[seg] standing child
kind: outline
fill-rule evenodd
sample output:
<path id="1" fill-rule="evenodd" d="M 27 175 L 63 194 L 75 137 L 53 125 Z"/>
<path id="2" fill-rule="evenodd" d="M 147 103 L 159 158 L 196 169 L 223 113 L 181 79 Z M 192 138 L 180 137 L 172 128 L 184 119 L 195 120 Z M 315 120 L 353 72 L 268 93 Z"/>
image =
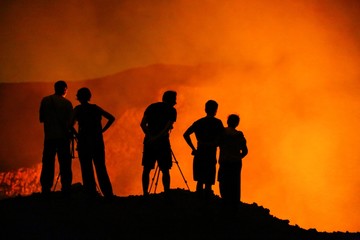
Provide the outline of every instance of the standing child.
<path id="1" fill-rule="evenodd" d="M 219 168 L 218 177 L 220 192 L 220 194 L 225 203 L 235 207 L 239 204 L 240 200 L 241 190 L 241 176 L 242 160 L 248 153 L 246 142 L 244 135 L 241 131 L 236 130 L 236 127 L 239 125 L 240 119 L 239 115 L 232 114 L 228 116 L 227 122 L 228 126 L 225 130 L 221 141 L 220 146 Z"/>

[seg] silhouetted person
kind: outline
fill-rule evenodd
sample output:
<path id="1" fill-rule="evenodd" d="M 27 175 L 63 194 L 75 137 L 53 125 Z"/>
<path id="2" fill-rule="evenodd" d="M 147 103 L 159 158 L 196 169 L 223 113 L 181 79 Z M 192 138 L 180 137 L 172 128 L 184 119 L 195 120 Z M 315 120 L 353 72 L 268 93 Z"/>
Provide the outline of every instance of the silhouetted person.
<path id="1" fill-rule="evenodd" d="M 105 147 L 103 137 L 103 133 L 111 126 L 115 119 L 113 115 L 104 110 L 96 104 L 90 104 L 91 94 L 90 90 L 87 88 L 80 88 L 77 93 L 77 98 L 81 104 L 75 107 L 74 114 L 73 124 L 78 123 L 78 131 L 77 135 L 78 139 L 77 147 L 80 163 L 83 183 L 85 191 L 91 196 L 97 196 L 98 192 L 97 192 L 93 166 L 94 164 L 99 185 L 104 197 L 113 197 L 113 191 L 109 176 L 108 175 L 105 163 Z M 102 117 L 108 120 L 107 121 L 103 128 L 102 124 Z"/>
<path id="2" fill-rule="evenodd" d="M 71 155 L 70 145 L 71 139 L 70 129 L 71 125 L 71 120 L 73 112 L 73 107 L 71 102 L 65 98 L 67 91 L 67 85 L 65 81 L 60 80 L 55 83 L 54 86 L 55 93 L 43 98 L 40 105 L 39 116 L 40 121 L 44 126 L 44 144 L 42 160 L 42 167 L 40 181 L 42 189 L 41 191 L 45 194 L 50 193 L 54 181 L 55 163 L 56 154 L 58 160 L 60 171 L 62 192 L 69 192 L 72 184 Z"/>
<path id="3" fill-rule="evenodd" d="M 235 130 L 239 124 L 240 120 L 239 116 L 234 114 L 228 115 L 227 123 L 228 127 L 225 130 L 220 143 L 220 148 L 219 167 L 218 178 L 221 197 L 228 206 L 236 207 L 240 203 L 241 187 L 241 177 L 242 159 L 248 154 L 248 150 L 245 137 L 242 131 Z"/>
<path id="4" fill-rule="evenodd" d="M 174 107 L 176 103 L 176 97 L 177 93 L 174 91 L 165 91 L 162 97 L 162 102 L 157 102 L 149 105 L 144 112 L 144 114 L 140 125 L 145 135 L 143 142 L 143 149 L 142 166 L 143 166 L 142 181 L 143 193 L 146 197 L 149 193 L 149 177 L 151 171 L 155 166 L 156 161 L 162 174 L 162 181 L 165 194 L 170 188 L 170 175 L 169 171 L 172 166 L 172 155 L 170 143 L 169 134 L 177 117 L 177 112 Z"/>
<path id="5" fill-rule="evenodd" d="M 215 117 L 218 107 L 217 101 L 212 100 L 206 101 L 205 108 L 206 116 L 196 121 L 187 129 L 183 135 L 185 140 L 192 150 L 192 155 L 194 155 L 193 164 L 193 177 L 196 182 L 197 180 L 196 192 L 200 194 L 212 194 L 212 186 L 215 183 L 216 167 L 217 160 L 216 155 L 220 137 L 224 129 L 224 127 L 221 120 Z M 194 133 L 197 141 L 197 149 L 193 144 L 190 135 Z"/>

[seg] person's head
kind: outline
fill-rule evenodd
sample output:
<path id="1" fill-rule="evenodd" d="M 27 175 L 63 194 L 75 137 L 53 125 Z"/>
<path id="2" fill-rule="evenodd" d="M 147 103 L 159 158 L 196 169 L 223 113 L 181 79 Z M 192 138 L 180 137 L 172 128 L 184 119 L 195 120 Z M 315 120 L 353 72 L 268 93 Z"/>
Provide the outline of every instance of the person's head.
<path id="1" fill-rule="evenodd" d="M 79 100 L 81 102 L 86 102 L 90 101 L 91 97 L 91 90 L 90 92 L 89 88 L 83 87 L 84 88 L 80 88 L 77 92 L 76 97 L 77 95 L 77 100 Z"/>
<path id="2" fill-rule="evenodd" d="M 67 85 L 65 81 L 61 80 L 60 80 L 58 81 L 54 84 L 54 86 L 55 94 L 58 95 L 62 96 L 66 96 L 67 90 Z"/>
<path id="3" fill-rule="evenodd" d="M 218 107 L 218 103 L 216 101 L 212 100 L 208 100 L 205 105 L 205 113 L 206 111 L 207 115 L 214 116 L 216 115 Z"/>
<path id="4" fill-rule="evenodd" d="M 236 128 L 238 126 L 240 121 L 240 117 L 238 115 L 234 114 L 230 114 L 228 117 L 227 122 L 228 126 L 232 128 Z"/>
<path id="5" fill-rule="evenodd" d="M 162 101 L 170 104 L 173 106 L 176 104 L 176 99 L 177 93 L 174 91 L 169 90 L 169 91 L 164 92 L 163 96 L 162 97 Z"/>

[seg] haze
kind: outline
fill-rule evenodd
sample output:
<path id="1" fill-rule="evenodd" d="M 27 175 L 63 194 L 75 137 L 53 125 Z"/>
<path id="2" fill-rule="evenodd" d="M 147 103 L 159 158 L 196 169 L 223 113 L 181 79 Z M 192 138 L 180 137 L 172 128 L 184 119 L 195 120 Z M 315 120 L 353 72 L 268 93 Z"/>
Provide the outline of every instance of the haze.
<path id="1" fill-rule="evenodd" d="M 143 110 L 150 101 L 160 100 L 162 90 L 171 87 L 179 92 L 178 108 L 179 118 L 172 133 L 174 150 L 187 177 L 188 182 L 192 184 L 190 151 L 182 139 L 182 133 L 192 122 L 203 115 L 203 105 L 208 98 L 216 99 L 220 104 L 218 116 L 224 123 L 228 114 L 235 112 L 241 115 L 240 128 L 248 139 L 249 155 L 244 159 L 243 176 L 243 202 L 256 202 L 269 208 L 277 217 L 290 219 L 291 223 L 329 231 L 360 231 L 360 180 L 358 167 L 359 155 L 357 149 L 360 133 L 358 123 L 360 114 L 359 105 L 360 2 L 355 0 L 309 1 L 202 1 L 74 1 L 67 3 L 60 1 L 5 1 L 0 2 L 0 82 L 6 83 L 21 82 L 52 82 L 58 79 L 73 81 L 100 78 L 130 69 L 159 63 L 192 66 L 206 64 L 207 74 L 195 74 L 181 82 L 158 87 L 155 91 L 143 92 L 140 104 L 127 107 L 117 118 L 117 123 L 111 135 L 119 139 L 132 134 L 132 128 L 121 128 L 128 118 L 137 129 Z M 127 154 L 126 158 L 138 159 L 141 155 L 141 133 L 139 128 L 128 146 L 108 145 L 112 179 L 124 185 L 117 185 L 117 194 L 139 194 L 139 162 L 115 163 L 112 152 Z M 133 179 L 123 179 L 122 175 L 129 167 L 137 169 Z M 184 187 L 181 177 L 174 177 L 174 186 Z M 106 106 L 114 103 L 103 100 L 95 94 L 94 102 L 99 101 Z M 140 85 L 152 85 L 151 78 L 144 78 Z M 175 164 L 171 174 L 179 173 Z M 6 101 L 0 95 L 2 104 Z M 43 88 L 41 93 L 48 94 Z M 97 88 L 111 87 L 104 85 Z"/>

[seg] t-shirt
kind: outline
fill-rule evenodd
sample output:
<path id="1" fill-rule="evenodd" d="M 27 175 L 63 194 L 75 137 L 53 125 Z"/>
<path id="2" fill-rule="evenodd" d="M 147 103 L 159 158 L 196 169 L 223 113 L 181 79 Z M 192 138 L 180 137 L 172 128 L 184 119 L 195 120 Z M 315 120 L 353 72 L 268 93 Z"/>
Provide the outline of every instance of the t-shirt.
<path id="1" fill-rule="evenodd" d="M 177 112 L 175 108 L 169 104 L 164 102 L 158 102 L 152 104 L 147 107 L 144 113 L 145 117 L 146 115 L 148 130 L 151 135 L 155 135 L 161 132 L 169 121 L 174 122 L 176 121 L 177 116 Z M 168 134 L 166 134 L 165 137 L 168 137 Z"/>
<path id="2" fill-rule="evenodd" d="M 77 120 L 79 128 L 78 129 L 79 137 L 92 138 L 102 138 L 102 109 L 98 106 L 95 104 L 82 104 L 77 106 L 76 106 L 74 110 L 75 118 Z"/>
<path id="3" fill-rule="evenodd" d="M 209 146 L 214 147 L 218 146 L 220 137 L 224 128 L 224 127 L 221 120 L 217 118 L 209 116 L 206 116 L 196 121 L 190 126 L 189 130 L 195 133 L 196 138 L 198 143 L 198 147 L 205 146 Z"/>
<path id="4" fill-rule="evenodd" d="M 241 161 L 242 157 L 242 151 L 244 151 L 246 147 L 246 140 L 243 133 L 242 132 L 235 129 L 230 128 L 226 128 L 223 135 L 220 146 L 220 155 L 219 162 L 220 164 L 224 162 L 234 162 Z"/>
<path id="5" fill-rule="evenodd" d="M 47 96 L 42 99 L 40 106 L 39 114 L 40 122 L 44 122 L 44 129 L 45 139 L 52 139 L 67 138 L 69 135 L 69 130 L 71 122 L 73 111 L 73 107 L 71 102 L 67 99 L 59 95 L 53 94 L 54 95 Z"/>

